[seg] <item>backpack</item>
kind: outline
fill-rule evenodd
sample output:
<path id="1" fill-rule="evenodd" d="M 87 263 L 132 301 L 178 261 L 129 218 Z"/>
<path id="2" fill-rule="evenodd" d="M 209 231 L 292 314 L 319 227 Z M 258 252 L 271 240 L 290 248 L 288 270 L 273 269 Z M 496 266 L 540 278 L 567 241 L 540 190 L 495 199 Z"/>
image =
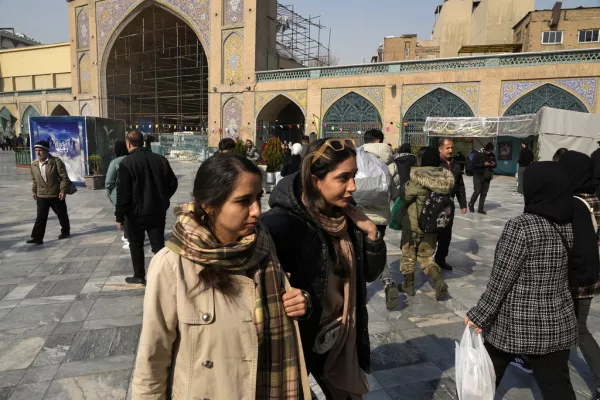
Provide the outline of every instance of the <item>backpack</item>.
<path id="1" fill-rule="evenodd" d="M 469 154 L 466 161 L 465 174 L 468 176 L 473 176 L 473 172 L 474 168 L 473 166 L 474 162 L 474 158 L 477 152 L 478 151 L 474 150 Z"/>
<path id="2" fill-rule="evenodd" d="M 431 191 L 430 191 L 423 205 L 418 221 L 419 228 L 426 234 L 437 234 L 448 226 L 454 218 L 455 206 L 453 198 L 450 194 L 441 194 Z"/>
<path id="3" fill-rule="evenodd" d="M 390 186 L 392 183 L 392 177 L 387 166 L 378 158 L 375 155 L 365 151 L 363 147 L 357 148 L 357 167 L 358 171 L 355 178 L 356 190 L 352 196 L 359 207 L 371 206 L 379 204 L 386 204 L 389 208 L 390 196 Z"/>

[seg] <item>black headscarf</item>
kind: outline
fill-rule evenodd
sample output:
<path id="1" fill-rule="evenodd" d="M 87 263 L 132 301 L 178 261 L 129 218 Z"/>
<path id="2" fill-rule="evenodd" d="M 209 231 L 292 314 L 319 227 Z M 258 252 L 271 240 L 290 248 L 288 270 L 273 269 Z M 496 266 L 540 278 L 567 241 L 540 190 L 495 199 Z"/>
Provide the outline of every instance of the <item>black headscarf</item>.
<path id="1" fill-rule="evenodd" d="M 537 162 L 529 165 L 525 171 L 523 184 L 524 190 L 525 208 L 524 212 L 541 216 L 555 223 L 562 224 L 570 222 L 573 210 L 573 194 L 570 183 L 569 177 L 563 167 L 556 162 L 548 162 Z"/>
<path id="2" fill-rule="evenodd" d="M 114 149 L 115 157 L 119 157 L 128 155 L 128 151 L 127 149 L 126 142 L 121 140 L 117 140 L 114 145 Z"/>
<path id="3" fill-rule="evenodd" d="M 425 150 L 421 157 L 421 167 L 438 167 L 440 164 L 440 156 L 438 150 L 430 146 L 425 148 Z"/>
<path id="4" fill-rule="evenodd" d="M 570 179 L 572 191 L 575 193 L 595 194 L 595 190 L 593 182 L 594 174 L 594 170 L 593 163 L 590 157 L 586 154 L 574 151 L 568 151 L 560 158 L 559 162 L 563 167 L 567 173 Z"/>
<path id="5" fill-rule="evenodd" d="M 411 153 L 411 147 L 409 143 L 405 143 L 401 145 L 398 151 L 399 154 L 402 154 Z"/>

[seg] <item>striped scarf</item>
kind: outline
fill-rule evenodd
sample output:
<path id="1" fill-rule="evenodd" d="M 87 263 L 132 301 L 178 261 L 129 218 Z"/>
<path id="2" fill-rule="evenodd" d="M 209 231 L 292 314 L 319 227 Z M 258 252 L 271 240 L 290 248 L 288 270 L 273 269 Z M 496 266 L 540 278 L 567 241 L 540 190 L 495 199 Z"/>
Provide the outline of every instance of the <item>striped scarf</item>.
<path id="1" fill-rule="evenodd" d="M 272 399 L 285 400 L 299 399 L 301 382 L 298 356 L 299 352 L 298 343 L 295 333 L 293 321 L 288 318 L 283 308 L 282 296 L 285 291 L 285 279 L 277 259 L 274 244 L 267 230 L 259 223 L 254 234 L 242 238 L 239 242 L 223 244 L 203 225 L 194 218 L 194 202 L 181 205 L 175 209 L 176 222 L 171 238 L 166 245 L 171 250 L 185 258 L 200 264 L 207 268 L 219 268 L 232 273 L 248 273 L 255 270 L 254 277 L 257 296 L 255 302 L 255 324 L 258 336 L 259 350 L 257 373 L 256 398 L 268 400 Z"/>

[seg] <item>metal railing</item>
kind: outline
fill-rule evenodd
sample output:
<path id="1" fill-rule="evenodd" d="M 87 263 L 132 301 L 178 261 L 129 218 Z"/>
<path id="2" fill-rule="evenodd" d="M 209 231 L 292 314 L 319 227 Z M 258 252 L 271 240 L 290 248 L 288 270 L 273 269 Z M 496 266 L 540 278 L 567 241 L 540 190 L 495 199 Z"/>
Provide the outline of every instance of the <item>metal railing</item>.
<path id="1" fill-rule="evenodd" d="M 438 59 L 418 60 L 398 62 L 365 64 L 342 66 L 306 68 L 256 72 L 256 82 L 262 82 L 305 79 L 313 79 L 354 76 L 390 74 L 398 74 L 488 68 L 500 68 L 518 66 L 529 66 L 600 62 L 600 48 L 569 50 L 545 52 L 514 53 L 498 55 L 487 55 Z"/>
<path id="2" fill-rule="evenodd" d="M 21 168 L 30 167 L 31 163 L 31 150 L 28 148 L 23 147 L 21 148 L 14 148 L 15 158 L 15 163 L 18 168 Z"/>

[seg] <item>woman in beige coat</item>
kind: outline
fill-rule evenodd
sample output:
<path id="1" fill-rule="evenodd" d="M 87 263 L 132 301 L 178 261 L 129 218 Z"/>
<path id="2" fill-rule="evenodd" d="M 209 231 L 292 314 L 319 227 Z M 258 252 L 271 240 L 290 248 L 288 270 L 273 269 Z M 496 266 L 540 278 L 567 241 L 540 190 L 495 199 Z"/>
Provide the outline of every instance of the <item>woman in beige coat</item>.
<path id="1" fill-rule="evenodd" d="M 311 399 L 297 324 L 293 319 L 310 315 L 310 299 L 305 292 L 290 288 L 279 264 L 271 237 L 258 221 L 262 194 L 261 172 L 250 160 L 231 154 L 218 154 L 205 162 L 198 171 L 194 184 L 194 200 L 175 209 L 177 221 L 171 238 L 164 249 L 155 255 L 149 268 L 144 307 L 144 319 L 133 382 L 133 399 L 181 399 L 192 400 Z"/>

